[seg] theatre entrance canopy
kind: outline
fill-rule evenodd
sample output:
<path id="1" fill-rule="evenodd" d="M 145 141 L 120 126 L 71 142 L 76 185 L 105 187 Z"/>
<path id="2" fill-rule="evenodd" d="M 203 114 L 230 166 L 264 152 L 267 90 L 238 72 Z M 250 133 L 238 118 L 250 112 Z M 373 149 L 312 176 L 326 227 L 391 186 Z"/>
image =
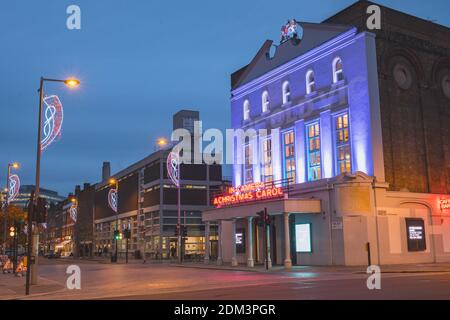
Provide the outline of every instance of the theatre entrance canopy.
<path id="1" fill-rule="evenodd" d="M 231 261 L 231 266 L 237 266 L 240 260 L 247 261 L 247 266 L 253 267 L 255 262 L 266 261 L 267 267 L 271 266 L 274 250 L 270 250 L 271 242 L 274 247 L 279 247 L 284 253 L 284 264 L 286 268 L 292 267 L 291 255 L 289 218 L 290 214 L 319 214 L 321 210 L 321 200 L 317 198 L 300 198 L 290 197 L 290 182 L 282 180 L 267 183 L 257 182 L 229 188 L 212 199 L 212 203 L 217 208 L 203 211 L 202 219 L 205 223 L 205 231 L 206 247 L 205 262 L 209 262 L 210 251 L 209 232 L 211 223 L 218 225 L 217 263 L 220 264 L 224 261 Z M 277 239 L 270 234 L 274 232 L 284 237 Z M 264 234 L 265 241 L 260 237 Z M 260 248 L 267 247 L 265 251 Z M 263 225 L 260 224 L 263 219 Z"/>

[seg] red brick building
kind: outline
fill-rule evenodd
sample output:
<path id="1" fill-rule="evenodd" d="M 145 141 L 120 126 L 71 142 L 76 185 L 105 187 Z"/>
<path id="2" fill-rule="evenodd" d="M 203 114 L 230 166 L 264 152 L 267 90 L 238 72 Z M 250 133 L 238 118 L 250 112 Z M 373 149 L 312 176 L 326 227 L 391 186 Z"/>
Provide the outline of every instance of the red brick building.
<path id="1" fill-rule="evenodd" d="M 450 37 L 450 28 L 367 1 L 359 1 L 324 21 L 325 22 L 357 26 L 361 31 L 368 31 L 376 34 L 376 45 L 380 98 L 385 175 L 390 190 L 407 190 L 411 192 L 442 194 L 450 194 Z M 366 24 L 368 16 L 367 7 L 374 4 L 381 8 L 381 30 L 368 30 Z"/>

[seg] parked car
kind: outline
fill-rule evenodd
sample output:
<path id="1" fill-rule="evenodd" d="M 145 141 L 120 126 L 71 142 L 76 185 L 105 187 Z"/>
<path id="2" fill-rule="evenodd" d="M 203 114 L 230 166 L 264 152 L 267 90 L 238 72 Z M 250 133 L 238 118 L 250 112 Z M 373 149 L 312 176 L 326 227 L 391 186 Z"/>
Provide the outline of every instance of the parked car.
<path id="1" fill-rule="evenodd" d="M 45 257 L 49 259 L 54 259 L 59 258 L 62 256 L 57 252 L 50 252 L 46 254 Z"/>

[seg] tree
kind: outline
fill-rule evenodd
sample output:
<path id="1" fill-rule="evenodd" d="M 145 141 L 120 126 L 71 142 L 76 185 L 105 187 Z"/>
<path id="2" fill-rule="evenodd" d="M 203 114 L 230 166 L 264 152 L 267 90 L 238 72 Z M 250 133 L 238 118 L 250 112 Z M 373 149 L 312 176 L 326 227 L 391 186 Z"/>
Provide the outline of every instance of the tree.
<path id="1" fill-rule="evenodd" d="M 0 217 L 0 239 L 3 239 L 3 225 L 5 216 L 4 212 L 7 211 L 7 239 L 10 239 L 9 232 L 9 228 L 13 226 L 15 220 L 18 225 L 20 229 L 18 230 L 19 234 L 19 244 L 24 245 L 26 244 L 26 235 L 23 231 L 23 228 L 27 220 L 27 212 L 19 206 L 13 205 L 9 205 L 5 211 L 5 208 Z"/>

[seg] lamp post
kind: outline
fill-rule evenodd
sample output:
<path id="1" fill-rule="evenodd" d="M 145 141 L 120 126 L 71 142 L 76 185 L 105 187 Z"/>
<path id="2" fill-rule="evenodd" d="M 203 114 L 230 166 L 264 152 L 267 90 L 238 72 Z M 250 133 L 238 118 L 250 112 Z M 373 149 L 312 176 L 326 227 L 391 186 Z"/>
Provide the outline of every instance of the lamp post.
<path id="1" fill-rule="evenodd" d="M 118 198 L 119 198 L 118 194 L 119 188 L 119 184 L 117 179 L 112 178 L 109 180 L 109 184 L 113 186 L 114 186 L 116 193 L 116 225 L 115 229 L 118 233 L 119 228 L 118 227 L 119 222 L 118 213 Z M 118 254 L 118 240 L 114 235 L 114 243 L 115 249 L 114 260 L 111 261 L 117 262 Z"/>
<path id="2" fill-rule="evenodd" d="M 74 255 L 77 259 L 79 251 L 78 240 L 79 240 L 78 233 L 77 223 L 78 219 L 78 199 L 77 199 L 76 195 L 70 197 L 70 202 L 72 203 L 72 207 L 76 210 L 74 214 L 72 215 L 71 216 L 72 219 L 74 224 L 73 236 L 74 240 L 73 243 L 75 246 Z"/>
<path id="3" fill-rule="evenodd" d="M 65 80 L 40 77 L 39 98 L 38 124 L 37 141 L 36 164 L 36 178 L 34 194 L 31 204 L 30 216 L 28 220 L 28 241 L 27 264 L 28 262 L 26 280 L 26 294 L 29 295 L 29 288 L 30 276 L 31 278 L 31 284 L 37 284 L 38 260 L 38 254 L 37 256 L 38 248 L 39 235 L 36 227 L 36 233 L 32 236 L 32 225 L 33 211 L 39 197 L 40 185 L 40 173 L 41 151 L 42 127 L 42 107 L 44 95 L 44 82 L 54 82 L 63 83 L 71 88 L 77 87 L 80 83 L 77 79 L 71 78 Z M 35 252 L 35 260 L 33 264 L 31 260 L 32 252 Z"/>
<path id="4" fill-rule="evenodd" d="M 8 211 L 10 186 L 8 185 L 10 184 L 11 168 L 16 169 L 17 169 L 21 166 L 17 163 L 18 162 L 8 163 L 7 175 L 5 192 L 4 203 L 4 218 L 3 247 L 3 254 L 6 254 L 7 236 L 7 225 Z"/>

